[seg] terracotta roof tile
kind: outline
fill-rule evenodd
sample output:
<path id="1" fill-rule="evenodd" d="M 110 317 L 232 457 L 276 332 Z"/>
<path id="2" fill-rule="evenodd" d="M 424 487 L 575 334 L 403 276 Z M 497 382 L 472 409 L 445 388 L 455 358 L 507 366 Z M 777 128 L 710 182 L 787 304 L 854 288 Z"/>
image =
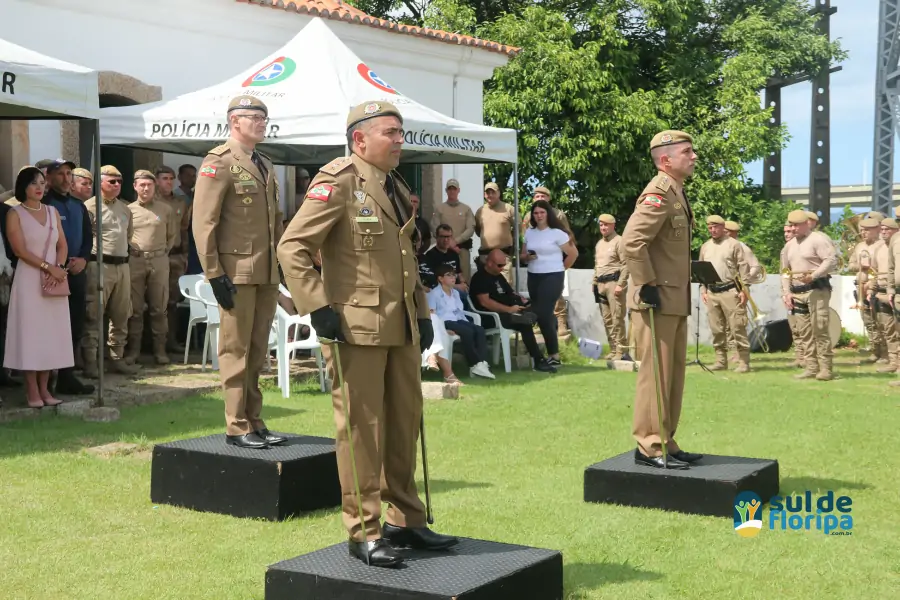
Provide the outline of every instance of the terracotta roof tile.
<path id="1" fill-rule="evenodd" d="M 520 52 L 519 48 L 473 37 L 444 31 L 407 25 L 376 18 L 340 0 L 235 0 L 240 2 L 316 16 L 328 19 L 360 24 L 401 34 L 433 39 L 447 43 L 480 48 L 512 57 Z"/>

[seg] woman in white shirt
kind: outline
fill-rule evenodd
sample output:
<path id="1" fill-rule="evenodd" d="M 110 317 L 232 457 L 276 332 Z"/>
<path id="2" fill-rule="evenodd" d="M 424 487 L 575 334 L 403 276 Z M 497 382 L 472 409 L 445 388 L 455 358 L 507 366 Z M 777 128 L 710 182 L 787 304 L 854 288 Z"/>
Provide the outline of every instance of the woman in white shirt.
<path id="1" fill-rule="evenodd" d="M 564 286 L 565 272 L 577 259 L 578 251 L 556 216 L 555 212 L 547 201 L 540 200 L 533 202 L 530 213 L 531 228 L 527 229 L 520 259 L 527 264 L 528 274 L 527 284 L 533 312 L 537 315 L 537 321 L 546 346 L 548 357 L 548 363 L 554 366 L 560 366 L 557 328 L 558 324 L 554 314 L 554 307 L 562 294 Z"/>

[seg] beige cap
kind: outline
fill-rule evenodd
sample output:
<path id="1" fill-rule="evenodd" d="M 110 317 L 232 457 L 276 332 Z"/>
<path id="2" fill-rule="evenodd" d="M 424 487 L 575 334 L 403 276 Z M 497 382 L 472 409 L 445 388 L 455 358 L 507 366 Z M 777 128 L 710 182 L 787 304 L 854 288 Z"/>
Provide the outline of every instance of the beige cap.
<path id="1" fill-rule="evenodd" d="M 545 194 L 548 198 L 552 197 L 551 193 L 550 193 L 549 189 L 544 186 L 539 186 L 534 189 L 534 194 L 541 193 Z"/>
<path id="2" fill-rule="evenodd" d="M 121 172 L 115 167 L 111 165 L 106 165 L 101 167 L 101 175 L 111 176 L 122 177 Z"/>
<path id="3" fill-rule="evenodd" d="M 353 126 L 368 119 L 385 116 L 394 116 L 400 119 L 401 123 L 404 121 L 402 115 L 397 107 L 387 102 L 382 101 L 378 102 L 368 102 L 360 104 L 354 107 L 349 111 L 347 121 L 347 130 Z"/>
<path id="4" fill-rule="evenodd" d="M 616 220 L 612 215 L 604 213 L 598 217 L 598 222 L 602 223 L 611 224 L 615 224 Z"/>
<path id="5" fill-rule="evenodd" d="M 493 190 L 497 191 L 498 193 L 500 190 L 498 184 L 494 182 L 489 182 L 485 184 L 484 191 Z"/>
<path id="6" fill-rule="evenodd" d="M 794 210 L 789 213 L 788 218 L 788 222 L 792 224 L 798 224 L 803 223 L 809 221 L 810 217 L 808 212 L 803 210 Z"/>
<path id="7" fill-rule="evenodd" d="M 876 219 L 879 223 L 886 218 L 886 215 L 878 211 L 869 211 L 865 216 L 865 218 L 869 218 Z"/>
<path id="8" fill-rule="evenodd" d="M 658 147 L 672 145 L 682 143 L 693 143 L 692 137 L 688 134 L 684 132 L 675 130 L 667 130 L 657 134 L 651 141 L 650 148 L 652 150 Z"/>
<path id="9" fill-rule="evenodd" d="M 454 188 L 460 189 L 460 185 L 458 180 L 454 178 L 452 178 L 447 181 L 445 188 L 456 187 Z"/>
<path id="10" fill-rule="evenodd" d="M 725 220 L 721 216 L 717 215 L 711 215 L 706 218 L 706 224 L 716 224 L 725 225 Z"/>
<path id="11" fill-rule="evenodd" d="M 880 220 L 876 220 L 875 218 L 864 218 L 859 223 L 859 227 L 864 228 L 870 228 L 879 227 L 884 219 Z"/>
<path id="12" fill-rule="evenodd" d="M 725 220 L 725 230 L 737 232 L 740 231 L 740 225 L 736 221 L 730 220 Z"/>
<path id="13" fill-rule="evenodd" d="M 151 180 L 155 182 L 156 178 L 153 173 L 147 170 L 142 169 L 135 172 L 133 179 L 136 181 L 142 179 L 147 179 Z"/>
<path id="14" fill-rule="evenodd" d="M 249 110 L 256 110 L 261 111 L 266 115 L 268 115 L 268 109 L 265 103 L 257 97 L 249 95 L 242 95 L 234 98 L 229 102 L 227 112 L 229 113 L 234 110 L 240 109 Z"/>
<path id="15" fill-rule="evenodd" d="M 805 211 L 807 216 L 807 220 L 813 220 L 817 222 L 819 221 L 819 218 L 817 214 L 813 212 L 809 211 Z"/>
<path id="16" fill-rule="evenodd" d="M 881 221 L 880 225 L 886 227 L 893 229 L 900 229 L 900 225 L 895 219 L 891 218 L 886 218 Z"/>
<path id="17" fill-rule="evenodd" d="M 77 168 L 73 170 L 73 176 L 88 179 L 93 181 L 93 177 L 92 173 L 88 170 L 84 168 Z"/>

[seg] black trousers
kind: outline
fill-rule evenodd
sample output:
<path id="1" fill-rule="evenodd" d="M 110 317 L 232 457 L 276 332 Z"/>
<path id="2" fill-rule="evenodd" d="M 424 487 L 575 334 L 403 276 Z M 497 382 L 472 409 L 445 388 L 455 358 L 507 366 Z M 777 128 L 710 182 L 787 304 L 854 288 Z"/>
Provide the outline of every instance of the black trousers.
<path id="1" fill-rule="evenodd" d="M 78 352 L 84 329 L 86 314 L 87 271 L 85 270 L 77 275 L 69 274 L 68 279 L 70 294 L 68 298 L 73 354 Z M 74 371 L 74 367 L 70 368 L 60 369 L 60 374 L 70 374 Z"/>
<path id="2" fill-rule="evenodd" d="M 479 363 L 487 360 L 487 345 L 485 332 L 483 328 L 466 320 L 467 321 L 445 321 L 444 324 L 447 330 L 454 333 L 459 337 L 466 360 L 469 366 L 472 367 Z"/>
<path id="3" fill-rule="evenodd" d="M 527 284 L 532 308 L 537 316 L 537 321 L 549 355 L 557 354 L 559 350 L 558 341 L 558 322 L 554 313 L 555 306 L 563 292 L 565 280 L 565 271 L 549 273 L 528 273 Z"/>
<path id="4" fill-rule="evenodd" d="M 509 313 L 499 313 L 501 324 L 503 328 L 515 331 L 519 333 L 526 348 L 530 356 L 537 362 L 543 360 L 543 356 L 541 352 L 531 325 L 523 324 L 516 324 L 512 323 Z M 489 329 L 496 326 L 493 317 L 482 315 L 482 328 Z"/>

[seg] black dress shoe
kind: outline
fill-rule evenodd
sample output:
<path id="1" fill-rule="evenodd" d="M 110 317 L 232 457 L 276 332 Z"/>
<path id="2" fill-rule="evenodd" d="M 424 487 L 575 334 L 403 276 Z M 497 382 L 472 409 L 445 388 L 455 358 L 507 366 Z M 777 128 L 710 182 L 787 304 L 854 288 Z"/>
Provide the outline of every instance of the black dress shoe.
<path id="1" fill-rule="evenodd" d="M 371 566 L 382 567 L 395 567 L 403 562 L 403 557 L 382 538 L 377 540 L 365 542 L 356 542 L 352 540 L 348 542 L 350 556 L 351 556 Z"/>
<path id="2" fill-rule="evenodd" d="M 688 463 L 692 463 L 697 461 L 704 457 L 702 454 L 686 452 L 682 450 L 677 451 L 669 454 L 670 457 L 673 457 L 680 461 Z"/>
<path id="3" fill-rule="evenodd" d="M 459 542 L 456 537 L 439 534 L 432 531 L 425 527 L 416 528 L 408 527 L 400 527 L 385 523 L 382 528 L 384 538 L 395 548 L 410 548 L 420 550 L 444 550 L 455 545 Z"/>
<path id="4" fill-rule="evenodd" d="M 277 445 L 285 442 L 289 439 L 284 436 L 280 436 L 272 434 L 267 428 L 263 428 L 254 432 L 258 437 L 266 441 L 270 445 Z"/>
<path id="5" fill-rule="evenodd" d="M 644 456 L 636 448 L 634 458 L 635 464 L 644 466 L 648 466 L 661 469 L 666 468 L 672 470 L 684 470 L 689 469 L 690 465 L 677 459 L 670 455 L 665 463 L 662 456 L 652 457 Z"/>
<path id="6" fill-rule="evenodd" d="M 96 388 L 92 385 L 83 383 L 77 379 L 71 371 L 65 371 L 59 373 L 55 387 L 55 392 L 64 395 L 85 395 L 92 394 Z"/>
<path id="7" fill-rule="evenodd" d="M 245 448 L 256 449 L 264 449 L 269 448 L 269 444 L 255 433 L 247 433 L 249 434 L 237 435 L 226 435 L 226 444 Z"/>

